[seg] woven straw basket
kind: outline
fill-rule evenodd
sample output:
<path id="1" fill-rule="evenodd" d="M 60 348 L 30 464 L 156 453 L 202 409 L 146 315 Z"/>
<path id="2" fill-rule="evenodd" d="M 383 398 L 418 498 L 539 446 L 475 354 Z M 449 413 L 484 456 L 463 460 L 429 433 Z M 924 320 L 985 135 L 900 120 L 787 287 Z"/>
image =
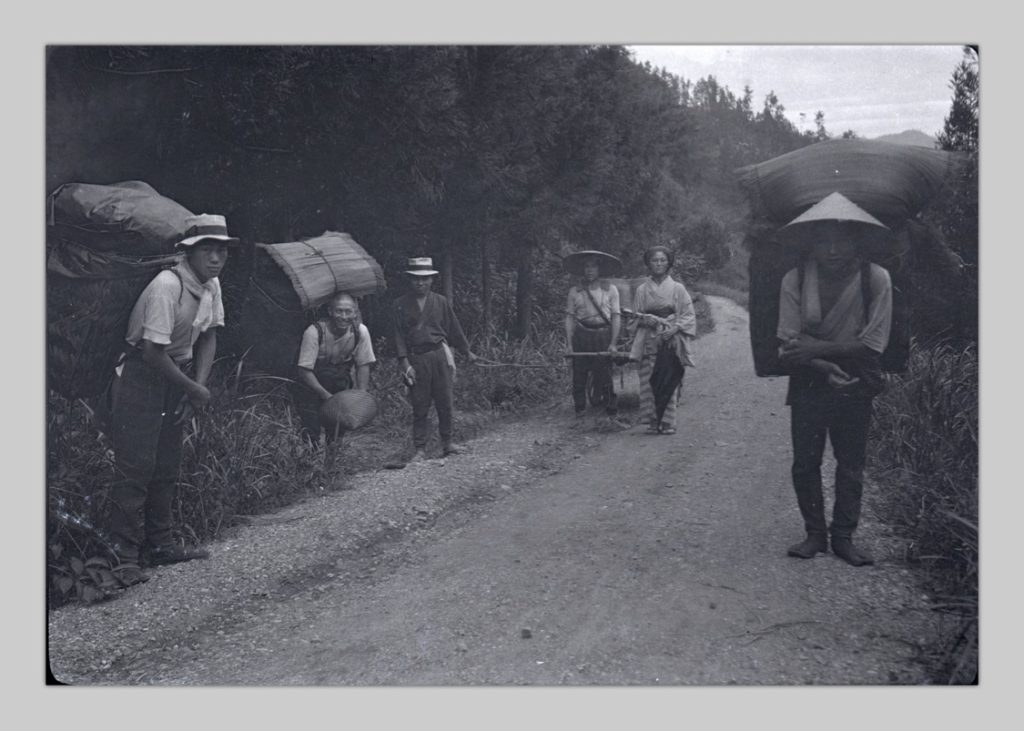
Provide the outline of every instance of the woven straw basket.
<path id="1" fill-rule="evenodd" d="M 367 391 L 359 390 L 347 390 L 336 393 L 322 404 L 320 411 L 320 417 L 325 426 L 331 430 L 348 431 L 360 428 L 373 420 L 378 412 L 378 403 L 374 396 Z"/>

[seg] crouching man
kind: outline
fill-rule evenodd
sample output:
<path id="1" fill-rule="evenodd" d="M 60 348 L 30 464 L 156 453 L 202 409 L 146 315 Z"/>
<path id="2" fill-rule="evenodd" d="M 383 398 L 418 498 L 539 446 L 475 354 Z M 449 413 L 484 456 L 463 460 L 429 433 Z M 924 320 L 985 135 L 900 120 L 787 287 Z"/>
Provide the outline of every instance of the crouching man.
<path id="1" fill-rule="evenodd" d="M 126 337 L 126 354 L 112 390 L 112 440 L 118 477 L 112 486 L 109 528 L 116 560 L 113 570 L 114 584 L 101 587 L 114 590 L 149 580 L 140 562 L 153 566 L 209 557 L 203 549 L 187 549 L 175 543 L 172 534 L 172 507 L 182 455 L 183 425 L 211 400 L 206 384 L 216 352 L 216 328 L 224 326 L 224 311 L 218 277 L 228 258 L 228 247 L 237 245 L 239 240 L 228 235 L 224 216 L 204 214 L 188 219 L 188 230 L 175 247 L 185 251 L 185 258 L 172 268 L 161 272 L 148 284 L 131 311 Z"/>
<path id="2" fill-rule="evenodd" d="M 369 331 L 359 320 L 359 309 L 355 300 L 349 293 L 341 292 L 333 296 L 327 307 L 327 317 L 318 319 L 306 328 L 302 337 L 297 365 L 298 377 L 293 392 L 294 403 L 301 422 L 301 435 L 313 447 L 319 444 L 320 434 L 326 432 L 325 443 L 330 446 L 336 438 L 335 428 L 326 428 L 320 418 L 321 405 L 335 394 L 348 389 L 369 390 L 371 365 L 376 362 Z"/>

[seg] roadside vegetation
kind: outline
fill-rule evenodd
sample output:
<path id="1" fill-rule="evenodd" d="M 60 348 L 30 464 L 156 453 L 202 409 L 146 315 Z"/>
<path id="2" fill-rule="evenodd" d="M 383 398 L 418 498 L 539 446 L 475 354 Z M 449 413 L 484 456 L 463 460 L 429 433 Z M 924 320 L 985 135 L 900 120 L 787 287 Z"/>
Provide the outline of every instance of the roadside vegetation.
<path id="1" fill-rule="evenodd" d="M 384 47 L 53 46 L 47 49 L 47 188 L 74 181 L 142 179 L 191 210 L 224 213 L 233 233 L 249 243 L 293 241 L 329 230 L 347 231 L 379 261 L 395 290 L 407 256 L 432 255 L 442 273 L 437 289 L 451 297 L 483 365 L 459 368 L 456 402 L 462 439 L 482 431 L 509 413 L 569 399 L 562 316 L 569 280 L 560 268 L 561 256 L 575 249 L 598 248 L 621 257 L 629 277 L 642 276 L 642 251 L 652 244 L 668 244 L 677 254 L 676 276 L 694 293 L 700 334 L 712 330 L 705 295 L 724 296 L 746 305 L 748 253 L 741 248 L 747 208 L 734 181 L 734 170 L 832 137 L 818 112 L 813 130 L 798 131 L 773 92 L 756 101 L 750 87 L 736 94 L 710 76 L 692 81 L 638 63 L 616 46 Z M 953 193 L 927 213 L 962 262 L 968 285 L 957 291 L 960 320 L 918 313 L 931 330 L 919 333 L 908 374 L 891 378 L 889 391 L 879 399 L 871 470 L 892 486 L 881 519 L 892 520 L 908 541 L 907 559 L 923 567 L 938 610 L 956 618 L 945 646 L 935 649 L 938 682 L 969 683 L 977 679 L 978 531 L 977 183 L 978 59 L 967 51 L 952 80 L 953 102 L 939 146 L 969 153 L 972 161 Z M 242 519 L 323 491 L 344 489 L 347 475 L 403 458 L 409 447 L 408 412 L 388 341 L 384 300 L 365 307 L 380 363 L 371 377 L 381 410 L 359 436 L 370 448 L 345 452 L 339 469 L 325 469 L 323 458 L 300 441 L 289 409 L 285 376 L 244 360 L 245 347 L 226 348 L 213 377 L 214 403 L 188 432 L 177 508 L 182 541 L 213 540 Z M 107 488 L 115 474 L 109 444 L 92 423 L 86 401 L 65 398 L 51 376 L 47 407 L 47 548 L 49 605 L 100 600 L 97 585 L 110 567 L 104 532 Z M 225 304 L 230 313 L 252 313 L 226 282 Z"/>
<path id="2" fill-rule="evenodd" d="M 939 344 L 928 347 L 913 347 L 908 374 L 890 377 L 888 390 L 877 399 L 871 443 L 871 471 L 879 486 L 880 518 L 895 525 L 907 542 L 905 559 L 923 568 L 926 587 L 932 596 L 934 610 L 950 615 L 949 631 L 940 644 L 927 650 L 941 680 L 956 684 L 977 682 L 978 667 L 978 446 L 978 356 L 976 347 Z"/>
<path id="3" fill-rule="evenodd" d="M 250 516 L 259 515 L 310 496 L 346 488 L 350 475 L 404 462 L 411 452 L 410 409 L 392 357 L 382 357 L 371 373 L 371 391 L 377 397 L 379 409 L 376 419 L 358 432 L 358 448 L 342 447 L 332 465 L 327 462 L 323 450 L 311 448 L 298 434 L 298 423 L 290 408 L 287 379 L 263 374 L 246 374 L 244 363 L 233 357 L 218 359 L 210 382 L 213 399 L 208 409 L 187 428 L 175 513 L 178 540 L 194 544 L 216 539 Z M 93 422 L 90 402 L 78 399 L 70 401 L 50 390 L 47 410 L 48 536 L 48 597 L 51 608 L 70 602 L 92 603 L 106 598 L 97 586 L 111 567 L 112 552 L 106 532 L 109 486 L 116 476 L 110 443 Z M 532 338 L 519 340 L 498 329 L 472 335 L 473 350 L 482 360 L 476 368 L 459 360 L 455 393 L 458 437 L 467 440 L 494 427 L 499 421 L 568 401 L 571 381 L 564 351 L 561 308 L 538 314 Z M 707 333 L 714 327 L 705 298 L 695 294 L 699 333 Z M 622 419 L 629 419 L 636 399 L 621 399 Z M 389 347 L 383 338 L 376 338 L 375 351 L 387 354 Z M 436 434 L 432 434 L 427 454 L 437 454 Z"/>

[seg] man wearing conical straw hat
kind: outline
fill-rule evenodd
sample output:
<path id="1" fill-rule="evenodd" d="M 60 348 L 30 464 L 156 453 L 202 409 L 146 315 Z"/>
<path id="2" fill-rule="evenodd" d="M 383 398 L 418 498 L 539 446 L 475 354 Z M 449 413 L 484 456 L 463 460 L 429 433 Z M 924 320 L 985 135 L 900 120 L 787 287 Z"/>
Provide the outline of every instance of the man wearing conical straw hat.
<path id="1" fill-rule="evenodd" d="M 605 252 L 594 250 L 582 250 L 563 257 L 563 266 L 569 272 L 579 277 L 578 283 L 570 288 L 567 299 L 565 323 L 566 343 L 569 352 L 616 352 L 621 320 L 618 289 L 606 279 L 621 273 L 621 260 Z M 613 417 L 617 414 L 617 396 L 614 390 L 611 358 L 576 356 L 572 363 L 572 393 L 576 417 L 582 417 L 586 411 L 588 379 L 591 385 L 594 405 L 604 406 L 606 414 Z"/>
<path id="2" fill-rule="evenodd" d="M 800 265 L 782 278 L 778 331 L 780 360 L 791 368 L 787 401 L 791 409 L 791 431 L 793 450 L 792 478 L 807 537 L 787 550 L 789 556 L 808 559 L 827 551 L 829 533 L 833 552 L 852 566 L 873 564 L 870 554 L 854 545 L 852 538 L 860 517 L 864 465 L 873 398 L 881 391 L 883 381 L 878 358 L 888 344 L 892 313 L 892 286 L 887 270 L 864 259 L 872 248 L 894 245 L 890 229 L 836 191 L 781 228 L 777 236 L 784 245 L 798 246 L 807 254 Z M 836 461 L 834 509 L 831 524 L 826 526 L 822 489 L 821 466 L 826 437 L 830 440 Z"/>

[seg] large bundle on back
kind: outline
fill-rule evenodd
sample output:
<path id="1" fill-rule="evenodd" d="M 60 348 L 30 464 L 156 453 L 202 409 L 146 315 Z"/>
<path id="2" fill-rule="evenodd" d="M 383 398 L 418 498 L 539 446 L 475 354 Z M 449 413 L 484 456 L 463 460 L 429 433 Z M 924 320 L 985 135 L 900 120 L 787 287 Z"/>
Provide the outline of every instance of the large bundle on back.
<path id="1" fill-rule="evenodd" d="M 382 292 L 386 287 L 383 269 L 349 234 L 328 231 L 320 236 L 295 242 L 256 245 L 252 254 L 253 261 L 235 270 L 248 271 L 244 301 L 229 301 L 227 293 L 233 286 L 232 273 L 226 271 L 225 292 L 226 303 L 238 314 L 229 313 L 224 343 L 226 350 L 245 356 L 247 365 L 253 369 L 284 377 L 293 377 L 302 333 L 320 307 L 337 292 L 345 291 L 357 298 Z"/>
<path id="2" fill-rule="evenodd" d="M 891 249 L 871 251 L 871 260 L 887 268 L 893 283 L 893 321 L 889 345 L 882 357 L 882 368 L 893 373 L 906 369 L 910 339 L 911 259 L 916 249 L 941 245 L 934 240 L 934 230 L 913 219 L 954 178 L 959 160 L 954 154 L 938 150 L 865 140 L 837 140 L 818 143 L 737 171 L 740 186 L 748 193 L 753 215 L 748 229 L 750 333 L 755 369 L 758 376 L 785 375 L 787 370 L 778 362 L 776 334 L 781 279 L 787 271 L 797 266 L 805 252 L 781 244 L 776 237 L 777 230 L 832 193 L 838 192 L 893 229 L 895 244 Z"/>
<path id="3" fill-rule="evenodd" d="M 192 212 L 160 194 L 144 182 L 130 181 L 111 185 L 65 184 L 54 191 L 48 198 L 47 253 L 47 385 L 68 398 L 95 396 L 102 391 L 122 350 L 128 317 L 138 296 L 158 270 L 175 262 L 174 245 L 186 228 L 185 222 Z"/>

